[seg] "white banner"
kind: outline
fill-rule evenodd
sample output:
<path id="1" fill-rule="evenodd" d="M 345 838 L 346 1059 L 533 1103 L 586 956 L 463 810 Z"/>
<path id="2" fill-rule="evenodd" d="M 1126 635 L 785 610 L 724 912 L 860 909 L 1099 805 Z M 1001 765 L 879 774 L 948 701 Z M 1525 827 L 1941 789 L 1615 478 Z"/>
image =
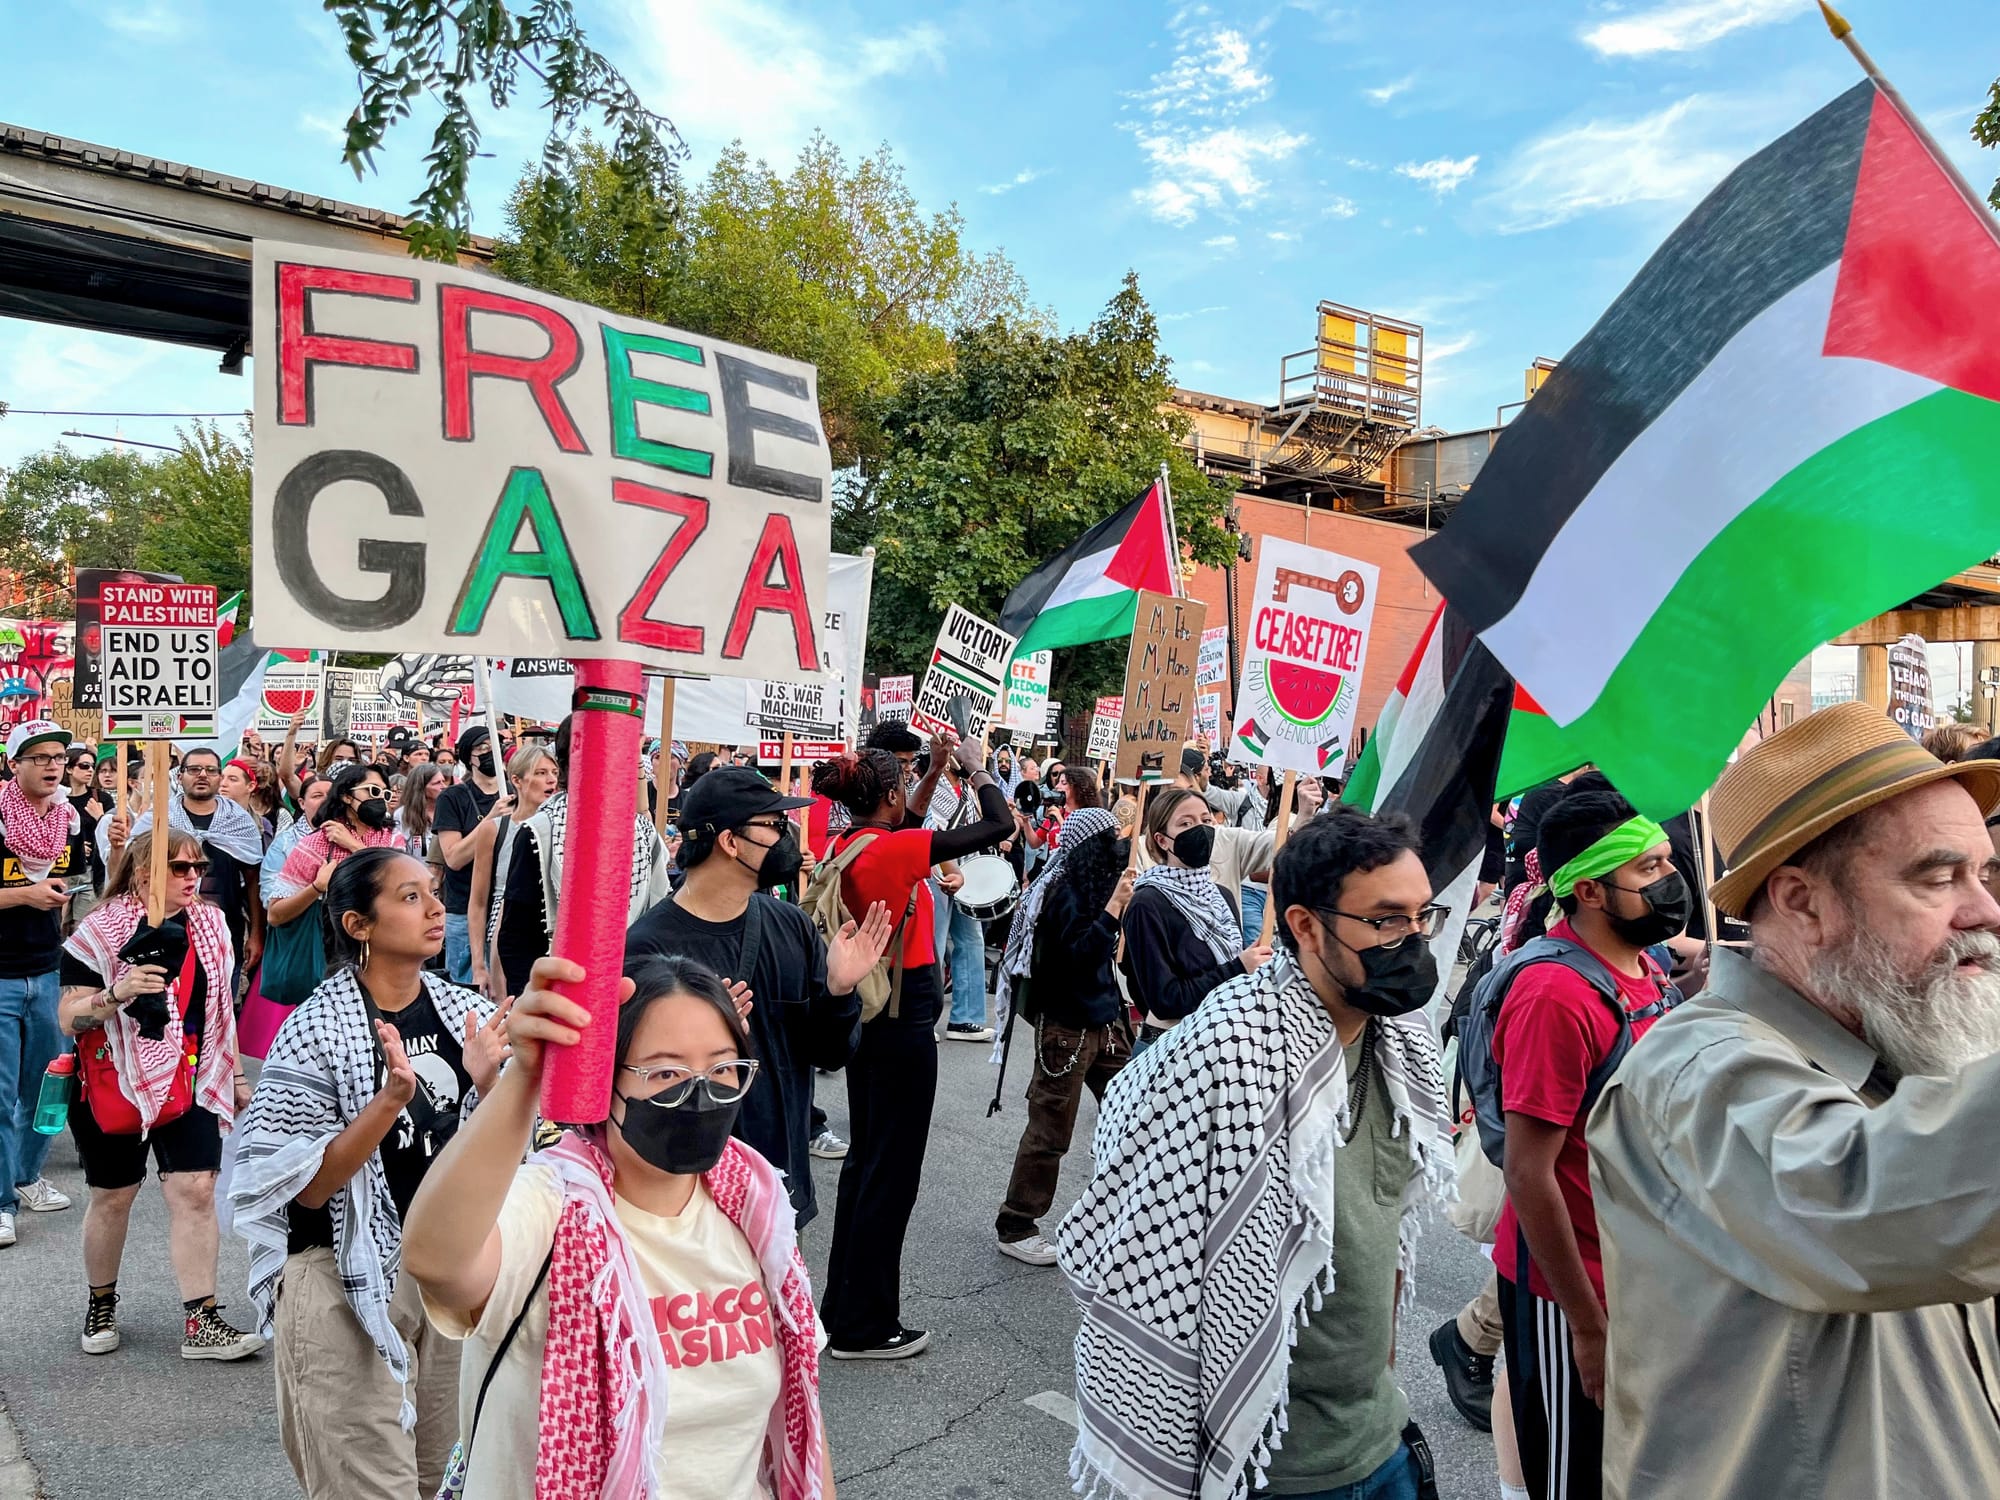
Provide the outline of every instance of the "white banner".
<path id="1" fill-rule="evenodd" d="M 1211 750 L 1223 748 L 1221 706 L 1221 696 L 1219 692 L 1197 693 L 1191 732 L 1195 737 L 1206 736 Z"/>
<path id="2" fill-rule="evenodd" d="M 259 635 L 276 643 L 359 650 L 634 659 L 663 670 L 797 679 L 826 671 L 817 638 L 826 606 L 831 472 L 811 366 L 562 300 L 453 265 L 258 240 L 253 260 L 254 433 L 253 550 Z"/>
<path id="3" fill-rule="evenodd" d="M 1197 688 L 1216 687 L 1226 682 L 1228 669 L 1228 634 L 1226 625 L 1205 628 L 1201 639 L 1195 679 Z"/>
<path id="4" fill-rule="evenodd" d="M 1314 775 L 1346 776 L 1379 575 L 1374 564 L 1267 536 L 1259 544 L 1258 570 L 1234 724 L 1233 761 Z"/>
<path id="5" fill-rule="evenodd" d="M 877 723 L 908 722 L 911 715 L 914 696 L 914 677 L 909 675 L 879 677 L 875 697 Z"/>
<path id="6" fill-rule="evenodd" d="M 1123 714 L 1123 696 L 1102 696 L 1096 701 L 1087 748 L 1087 758 L 1094 761 L 1109 760 L 1116 756 L 1119 730 Z"/>
<path id="7" fill-rule="evenodd" d="M 1045 650 L 1014 657 L 1008 664 L 1001 726 L 1027 735 L 1039 735 L 1046 730 L 1048 700 L 1053 672 L 1053 652 Z"/>

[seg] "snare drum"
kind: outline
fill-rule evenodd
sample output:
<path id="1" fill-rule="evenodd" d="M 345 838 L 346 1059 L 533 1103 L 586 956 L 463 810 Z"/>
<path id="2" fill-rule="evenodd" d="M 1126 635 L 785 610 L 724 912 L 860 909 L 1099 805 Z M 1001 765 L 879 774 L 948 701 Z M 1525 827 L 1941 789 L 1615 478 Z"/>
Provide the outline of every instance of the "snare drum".
<path id="1" fill-rule="evenodd" d="M 1001 919 L 1013 911 L 1018 903 L 1019 889 L 1012 865 L 1006 858 L 993 854 L 978 854 L 958 860 L 957 868 L 964 881 L 952 899 L 959 909 L 975 919 L 988 922 Z"/>

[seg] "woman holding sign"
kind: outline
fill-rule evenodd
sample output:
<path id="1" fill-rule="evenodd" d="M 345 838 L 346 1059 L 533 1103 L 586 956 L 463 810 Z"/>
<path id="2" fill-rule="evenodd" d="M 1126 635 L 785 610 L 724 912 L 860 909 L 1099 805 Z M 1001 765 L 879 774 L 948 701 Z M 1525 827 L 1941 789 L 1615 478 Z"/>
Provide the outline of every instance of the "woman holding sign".
<path id="1" fill-rule="evenodd" d="M 937 1082 L 936 1024 L 944 1008 L 928 876 L 934 865 L 988 848 L 1013 833 L 1013 814 L 1004 795 L 969 747 L 960 743 L 950 753 L 977 793 L 981 820 L 947 832 L 908 826 L 902 767 L 888 750 L 862 750 L 815 764 L 811 788 L 845 807 L 853 822 L 832 841 L 829 864 L 847 860 L 841 877 L 844 903 L 850 912 L 865 912 L 878 901 L 897 915 L 901 943 L 900 994 L 881 1014 L 863 1024 L 860 1045 L 847 1069 L 852 1141 L 841 1172 L 823 1310 L 831 1358 L 893 1360 L 922 1353 L 929 1332 L 904 1328 L 900 1321 L 900 1262 L 903 1242 L 919 1184 Z"/>

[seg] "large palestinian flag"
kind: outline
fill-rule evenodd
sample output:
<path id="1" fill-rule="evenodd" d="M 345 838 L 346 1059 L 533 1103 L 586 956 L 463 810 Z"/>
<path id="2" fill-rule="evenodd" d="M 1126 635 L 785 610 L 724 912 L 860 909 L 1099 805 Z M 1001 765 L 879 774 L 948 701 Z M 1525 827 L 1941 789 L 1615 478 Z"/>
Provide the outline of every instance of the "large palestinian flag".
<path id="1" fill-rule="evenodd" d="M 1164 594 L 1178 594 L 1170 558 L 1165 506 L 1159 482 L 1155 482 L 1138 498 L 1082 535 L 1075 543 L 1031 573 L 1007 597 L 998 622 L 1001 629 L 1017 637 L 1016 658 L 1036 651 L 1131 636 L 1134 628 L 1138 594 L 1142 589 Z"/>
<path id="2" fill-rule="evenodd" d="M 1888 97 L 1862 83 L 1734 171 L 1667 241 L 1512 423 L 1447 528 L 1412 555 L 1572 744 L 1573 759 L 1595 761 L 1640 808 L 1657 817 L 1685 810 L 1712 781 L 1778 681 L 1818 644 L 2000 550 L 2000 253 L 1988 214 L 1967 199 Z"/>

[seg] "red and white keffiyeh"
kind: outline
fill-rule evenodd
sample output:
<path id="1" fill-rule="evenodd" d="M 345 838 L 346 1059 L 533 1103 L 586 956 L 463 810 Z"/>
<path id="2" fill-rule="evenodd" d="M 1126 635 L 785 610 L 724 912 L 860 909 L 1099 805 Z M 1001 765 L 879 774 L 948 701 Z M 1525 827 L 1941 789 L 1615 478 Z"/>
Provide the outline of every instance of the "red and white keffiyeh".
<path id="1" fill-rule="evenodd" d="M 531 1160 L 555 1169 L 564 1195 L 548 1275 L 549 1319 L 542 1373 L 535 1500 L 631 1500 L 660 1494 L 656 1460 L 666 1415 L 669 1375 L 635 1257 L 622 1236 L 612 1199 L 612 1163 L 600 1146 L 574 1132 Z M 777 1500 L 819 1500 L 823 1493 L 824 1432 L 819 1404 L 817 1323 L 805 1264 L 798 1251 L 792 1209 L 777 1171 L 756 1152 L 733 1139 L 703 1181 L 716 1205 L 746 1237 L 757 1256 L 773 1309 L 782 1387 L 768 1426 L 759 1479 Z"/>
<path id="2" fill-rule="evenodd" d="M 207 997 L 195 1084 L 195 1103 L 218 1118 L 225 1132 L 232 1127 L 235 1113 L 234 1078 L 238 1052 L 233 997 L 233 951 L 226 919 L 218 907 L 199 901 L 183 912 L 192 947 L 207 979 Z M 183 1059 L 183 1027 L 188 997 L 179 993 L 178 975 L 173 975 L 167 992 L 170 1020 L 163 1038 L 146 1039 L 124 1009 L 116 1010 L 103 1025 L 121 1091 L 135 1106 L 145 1129 L 152 1129 Z M 97 906 L 66 942 L 66 949 L 102 976 L 107 989 L 132 967 L 116 956 L 146 917 L 145 901 L 129 893 Z"/>
<path id="3" fill-rule="evenodd" d="M 69 839 L 81 830 L 80 816 L 59 789 L 44 806 L 37 807 L 15 780 L 0 781 L 0 833 L 8 851 L 16 856 L 31 879 L 42 880 L 61 856 Z"/>
<path id="4" fill-rule="evenodd" d="M 1524 860 L 1525 877 L 1507 898 L 1500 926 L 1498 950 L 1501 956 L 1512 952 L 1522 943 L 1522 930 L 1529 907 L 1535 897 L 1544 889 L 1538 850 L 1530 850 Z"/>
<path id="5" fill-rule="evenodd" d="M 322 825 L 301 838 L 287 857 L 281 871 L 281 879 L 299 889 L 314 882 L 322 866 L 330 860 L 336 864 L 345 860 L 351 852 L 332 842 Z M 361 829 L 357 835 L 365 848 L 398 845 L 401 838 L 393 826 L 380 829 Z"/>

